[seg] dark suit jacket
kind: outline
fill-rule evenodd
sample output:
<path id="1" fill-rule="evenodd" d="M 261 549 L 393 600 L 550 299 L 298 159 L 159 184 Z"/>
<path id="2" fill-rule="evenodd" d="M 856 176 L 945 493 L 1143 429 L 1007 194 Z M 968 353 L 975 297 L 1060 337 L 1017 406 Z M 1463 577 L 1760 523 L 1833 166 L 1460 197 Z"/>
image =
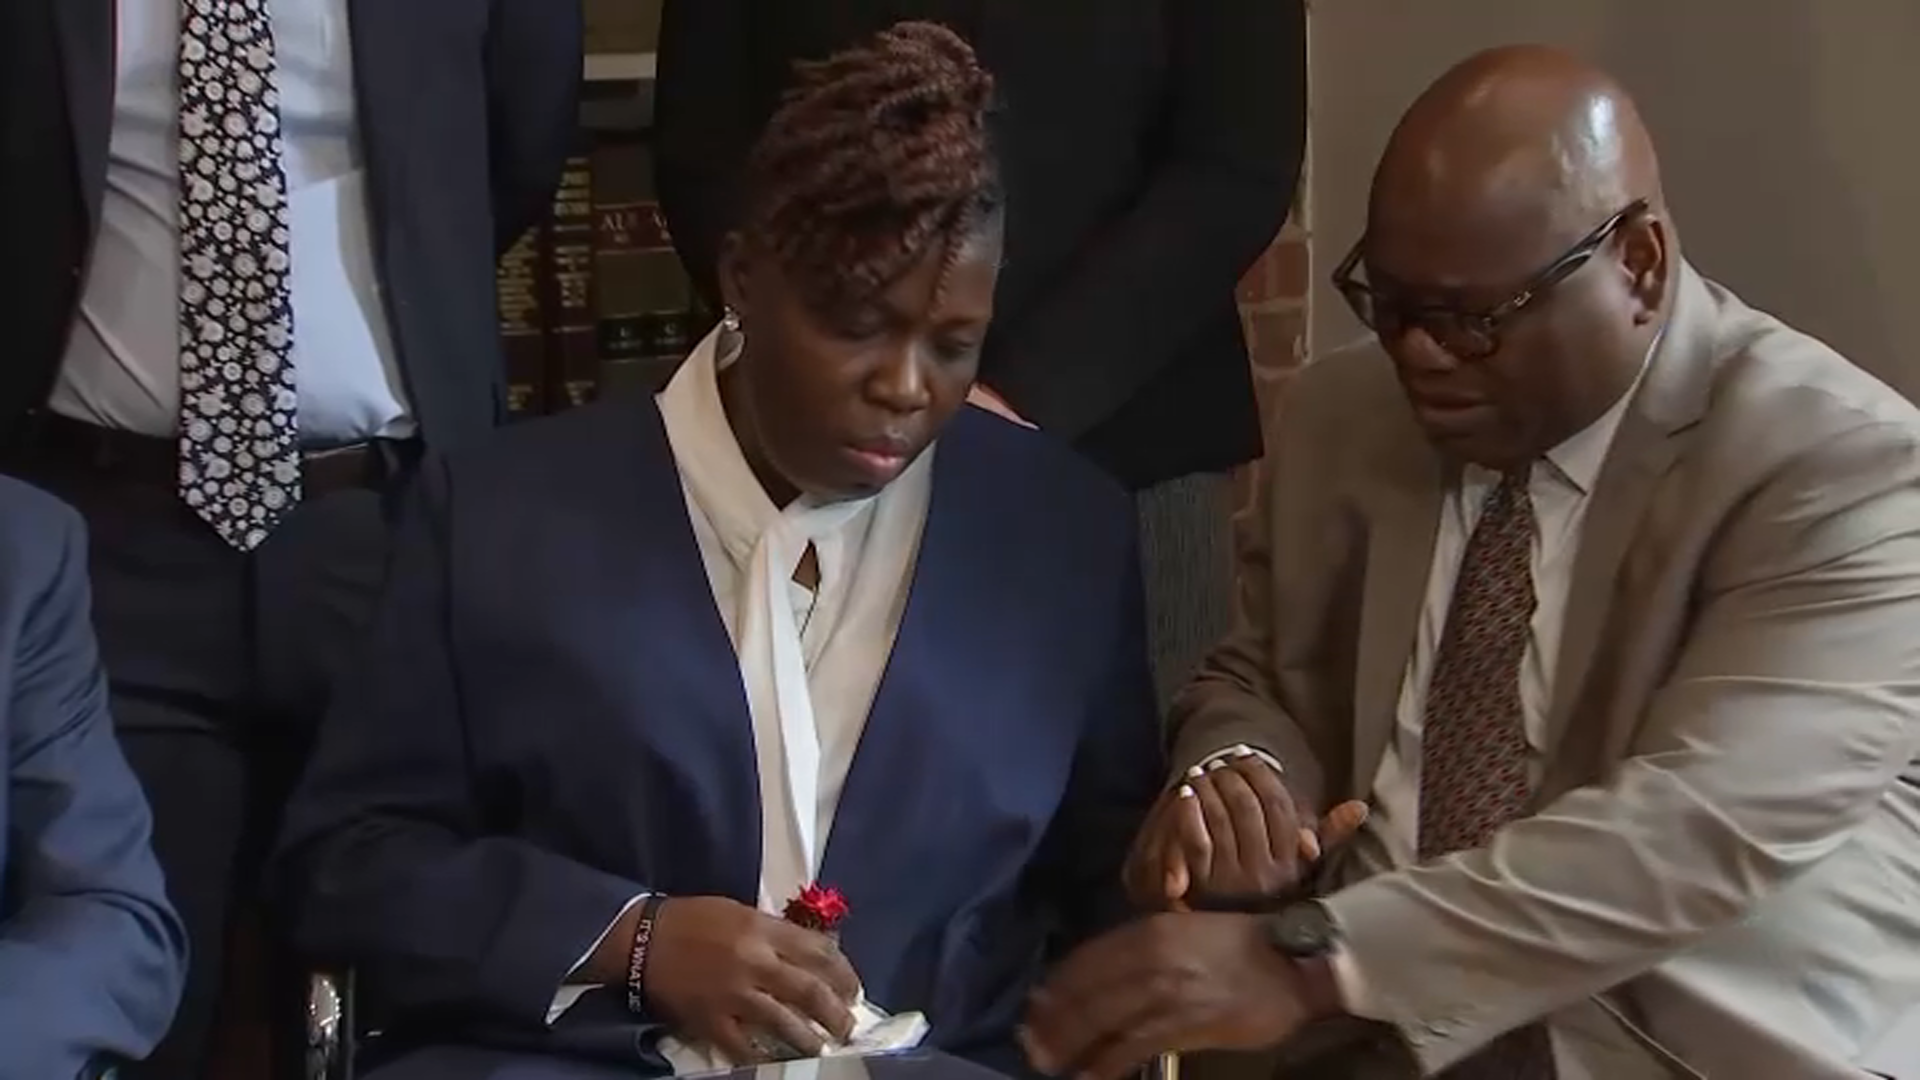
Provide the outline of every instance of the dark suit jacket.
<path id="1" fill-rule="evenodd" d="M 504 374 L 497 330 L 494 270 L 497 252 L 536 220 L 556 183 L 576 117 L 583 34 L 578 3 L 544 0 L 349 0 L 361 138 L 365 148 L 378 271 L 403 373 L 423 434 L 443 445 L 489 428 L 501 413 Z M 8 359 L 0 365 L 0 440 L 45 399 L 58 369 L 85 276 L 105 183 L 114 81 L 114 0 L 0 0 L 0 235 L 5 235 L 9 286 L 0 292 L 0 326 L 7 327 Z"/>
<path id="2" fill-rule="evenodd" d="M 648 1023 L 625 1012 L 623 991 L 589 994 L 549 1032 L 543 1014 L 565 975 L 636 892 L 756 898 L 760 816 L 751 724 L 734 651 L 712 597 L 660 417 L 651 399 L 613 401 L 522 427 L 422 470 L 359 685 L 349 679 L 290 812 L 282 855 L 296 894 L 298 940 L 322 958 L 352 963 L 401 1040 L 474 1042 L 664 1066 L 638 1050 Z M 1003 1055 L 1045 951 L 1119 916 L 1121 859 L 1164 775 L 1145 645 L 1130 503 L 1110 481 L 1046 438 L 966 409 L 939 447 L 930 509 L 905 618 L 844 790 L 821 875 L 851 899 L 843 941 L 873 1000 L 890 1009 L 926 1011 L 939 1047 Z"/>
<path id="3" fill-rule="evenodd" d="M 711 290 L 717 244 L 730 219 L 733 180 L 789 78 L 792 60 L 818 58 L 905 17 L 943 20 L 969 37 L 997 79 L 1003 104 L 998 135 L 1009 194 L 1008 251 L 981 379 L 1042 428 L 1068 440 L 1130 486 L 1245 462 L 1261 452 L 1260 429 L 1235 297 L 1236 282 L 1274 236 L 1289 210 L 1303 151 L 1306 103 L 1304 13 L 1300 0 L 667 0 L 657 89 L 658 187 L 670 229 L 695 276 Z"/>
<path id="4" fill-rule="evenodd" d="M 165 1033 L 177 1005 L 185 970 L 186 936 L 164 894 L 162 875 L 150 849 L 150 817 L 143 793 L 114 739 L 90 618 L 84 530 L 75 512 L 34 489 L 0 477 L 0 744 L 4 744 L 6 771 L 0 778 L 0 1077 L 63 1080 L 111 1060 L 143 1057 Z"/>

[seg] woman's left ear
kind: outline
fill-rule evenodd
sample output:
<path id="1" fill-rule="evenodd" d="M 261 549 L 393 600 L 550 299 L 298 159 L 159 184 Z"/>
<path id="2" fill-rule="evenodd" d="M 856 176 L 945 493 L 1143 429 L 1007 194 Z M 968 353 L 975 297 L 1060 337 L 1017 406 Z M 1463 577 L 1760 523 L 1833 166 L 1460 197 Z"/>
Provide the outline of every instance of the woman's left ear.
<path id="1" fill-rule="evenodd" d="M 716 270 L 729 330 L 738 330 L 742 314 L 747 308 L 748 283 L 750 276 L 750 262 L 745 243 L 737 232 L 730 232 L 724 237 L 717 259 Z"/>

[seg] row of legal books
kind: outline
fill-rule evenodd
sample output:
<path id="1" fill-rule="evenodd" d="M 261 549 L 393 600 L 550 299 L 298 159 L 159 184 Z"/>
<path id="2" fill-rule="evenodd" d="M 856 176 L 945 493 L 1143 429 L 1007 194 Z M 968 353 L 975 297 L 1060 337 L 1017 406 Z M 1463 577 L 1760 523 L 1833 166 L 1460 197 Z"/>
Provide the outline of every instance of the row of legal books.
<path id="1" fill-rule="evenodd" d="M 507 360 L 508 408 L 512 418 L 536 417 L 584 404 L 604 393 L 632 385 L 658 390 L 715 319 L 700 304 L 672 244 L 654 192 L 650 146 L 641 137 L 606 138 L 568 161 L 549 219 L 531 231 L 503 256 L 497 268 L 501 329 Z"/>

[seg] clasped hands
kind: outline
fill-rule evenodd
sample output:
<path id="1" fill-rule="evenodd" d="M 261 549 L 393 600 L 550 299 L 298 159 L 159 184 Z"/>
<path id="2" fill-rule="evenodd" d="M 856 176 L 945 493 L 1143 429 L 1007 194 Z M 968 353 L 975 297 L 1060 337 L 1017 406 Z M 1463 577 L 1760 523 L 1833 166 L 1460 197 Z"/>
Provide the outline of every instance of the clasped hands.
<path id="1" fill-rule="evenodd" d="M 1238 747 L 1161 797 L 1138 835 L 1124 872 L 1130 896 L 1141 909 L 1160 912 L 1081 947 L 1034 994 L 1022 1038 L 1034 1065 L 1044 1072 L 1116 1080 L 1163 1052 L 1204 1048 L 1253 1049 L 1278 1044 L 1325 1009 L 1328 991 L 1269 945 L 1258 917 L 1221 910 L 1267 902 L 1294 889 L 1323 852 L 1346 840 L 1367 818 L 1364 804 L 1347 802 L 1316 822 L 1296 805 L 1274 766 Z M 859 980 L 833 940 L 725 898 L 694 897 L 667 901 L 660 909 L 645 983 L 650 1002 L 678 1030 L 742 1063 L 764 1061 L 763 1032 L 810 1056 L 851 1034 Z M 593 981 L 620 981 L 631 926 L 593 959 Z"/>
<path id="2" fill-rule="evenodd" d="M 1237 747 L 1195 770 L 1157 802 L 1137 838 L 1124 874 L 1133 903 L 1154 914 L 1080 947 L 1033 994 L 1022 1040 L 1031 1062 L 1041 1072 L 1093 1080 L 1117 1080 L 1165 1052 L 1210 1049 L 1254 1050 L 1280 1044 L 1309 1022 L 1338 1010 L 1327 965 L 1301 965 L 1281 955 L 1269 942 L 1261 917 L 1234 910 L 1266 905 L 1294 890 L 1321 856 L 1350 837 L 1367 819 L 1366 804 L 1348 801 L 1317 820 L 1295 802 L 1278 767 L 1246 747 Z"/>

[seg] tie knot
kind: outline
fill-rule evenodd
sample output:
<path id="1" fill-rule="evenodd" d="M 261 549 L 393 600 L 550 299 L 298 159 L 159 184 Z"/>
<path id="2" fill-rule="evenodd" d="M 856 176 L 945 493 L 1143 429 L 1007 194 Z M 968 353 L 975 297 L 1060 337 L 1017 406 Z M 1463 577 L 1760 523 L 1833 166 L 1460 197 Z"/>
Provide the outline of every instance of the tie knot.
<path id="1" fill-rule="evenodd" d="M 1530 485 L 1534 464 L 1529 462 L 1502 472 L 1498 483 L 1486 496 L 1487 506 L 1500 505 L 1513 506 L 1530 504 Z"/>
<path id="2" fill-rule="evenodd" d="M 1530 487 L 1532 464 L 1528 464 L 1503 472 L 1498 483 L 1484 494 L 1481 504 L 1483 515 L 1481 524 L 1490 526 L 1497 522 L 1518 522 L 1531 520 L 1532 506 Z"/>

